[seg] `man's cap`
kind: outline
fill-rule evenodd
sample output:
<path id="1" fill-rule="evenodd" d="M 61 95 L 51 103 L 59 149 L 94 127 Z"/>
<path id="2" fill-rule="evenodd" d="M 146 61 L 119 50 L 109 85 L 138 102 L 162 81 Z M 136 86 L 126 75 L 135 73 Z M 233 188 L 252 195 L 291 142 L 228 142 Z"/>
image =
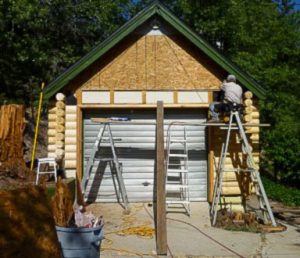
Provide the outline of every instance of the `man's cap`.
<path id="1" fill-rule="evenodd" d="M 229 82 L 236 82 L 236 77 L 234 75 L 230 74 L 231 75 L 228 75 L 226 80 Z"/>

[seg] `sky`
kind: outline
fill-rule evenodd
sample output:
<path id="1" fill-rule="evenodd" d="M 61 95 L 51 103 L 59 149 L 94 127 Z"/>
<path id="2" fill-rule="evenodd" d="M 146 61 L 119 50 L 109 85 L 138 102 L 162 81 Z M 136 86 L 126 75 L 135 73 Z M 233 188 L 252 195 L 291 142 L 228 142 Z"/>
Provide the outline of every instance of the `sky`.
<path id="1" fill-rule="evenodd" d="M 296 2 L 295 9 L 300 10 L 300 0 L 294 0 L 294 2 L 295 4 Z"/>

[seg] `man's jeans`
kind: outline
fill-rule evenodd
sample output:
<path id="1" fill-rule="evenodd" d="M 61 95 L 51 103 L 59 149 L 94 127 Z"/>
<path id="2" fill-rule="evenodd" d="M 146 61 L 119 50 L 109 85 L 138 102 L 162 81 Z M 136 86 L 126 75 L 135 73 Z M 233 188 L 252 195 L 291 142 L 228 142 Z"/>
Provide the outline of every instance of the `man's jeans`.
<path id="1" fill-rule="evenodd" d="M 212 102 L 209 107 L 209 108 L 211 115 L 212 120 L 219 120 L 219 112 L 220 112 L 226 109 L 227 105 L 226 103 L 218 102 Z"/>

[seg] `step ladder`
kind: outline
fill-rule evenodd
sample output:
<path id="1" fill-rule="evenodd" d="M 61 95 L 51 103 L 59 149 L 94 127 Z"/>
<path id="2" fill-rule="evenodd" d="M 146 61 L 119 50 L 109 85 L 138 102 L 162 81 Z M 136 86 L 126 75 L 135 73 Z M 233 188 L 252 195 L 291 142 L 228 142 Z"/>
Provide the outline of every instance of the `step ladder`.
<path id="1" fill-rule="evenodd" d="M 167 208 L 183 208 L 189 217 L 191 213 L 190 206 L 189 190 L 188 171 L 188 156 L 187 135 L 185 126 L 183 126 L 183 135 L 178 136 L 174 136 L 173 125 L 170 125 L 167 132 L 167 138 L 166 173 L 166 202 Z"/>
<path id="2" fill-rule="evenodd" d="M 262 213 L 262 217 L 265 223 L 272 223 L 272 226 L 276 226 L 276 222 L 273 214 L 266 194 L 261 180 L 259 171 L 258 171 L 253 158 L 252 153 L 252 149 L 247 139 L 239 114 L 239 106 L 233 106 L 231 111 L 226 140 L 222 146 L 221 153 L 218 166 L 216 169 L 216 176 L 214 188 L 213 198 L 210 211 L 210 216 L 212 221 L 212 225 L 216 224 L 218 205 L 221 204 L 222 186 L 224 173 L 233 171 L 237 173 L 242 172 L 246 172 L 250 173 L 250 177 L 255 190 L 255 193 L 258 199 L 260 209 Z M 231 132 L 237 129 L 241 138 L 242 149 L 243 153 L 247 155 L 247 163 L 248 169 L 243 169 L 225 170 L 225 159 L 228 154 L 228 150 Z M 236 125 L 233 125 L 233 121 L 234 117 L 236 121 Z"/>
<path id="3" fill-rule="evenodd" d="M 108 159 L 107 158 L 103 159 L 97 159 L 101 161 L 102 160 L 110 163 L 112 178 L 114 178 L 113 169 L 115 169 L 116 173 L 115 175 L 117 180 L 118 186 L 118 190 L 115 183 L 114 184 L 115 188 L 116 186 L 117 197 L 119 201 L 119 195 L 121 195 L 122 201 L 125 209 L 127 210 L 129 209 L 128 198 L 122 173 L 122 167 L 119 162 L 115 149 L 114 140 L 112 134 L 111 128 L 109 122 L 100 122 L 102 125 L 98 133 L 92 150 L 87 162 L 84 172 L 82 184 L 82 188 L 84 192 L 88 183 L 92 169 L 96 160 L 96 155 L 96 154 L 99 149 L 102 141 L 108 143 L 111 149 L 112 154 L 112 158 Z M 104 133 L 107 128 L 108 135 L 108 142 L 104 137 Z"/>

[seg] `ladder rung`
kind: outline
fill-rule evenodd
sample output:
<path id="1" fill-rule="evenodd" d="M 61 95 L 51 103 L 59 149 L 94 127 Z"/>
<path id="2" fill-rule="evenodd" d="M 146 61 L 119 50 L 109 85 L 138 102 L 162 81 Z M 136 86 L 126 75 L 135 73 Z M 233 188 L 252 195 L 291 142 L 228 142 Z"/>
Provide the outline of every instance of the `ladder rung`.
<path id="1" fill-rule="evenodd" d="M 240 129 L 236 126 L 232 126 L 231 129 L 231 130 L 235 130 Z M 220 129 L 223 130 L 228 130 L 228 127 L 222 127 L 221 125 Z"/>
<path id="2" fill-rule="evenodd" d="M 191 202 L 189 201 L 175 200 L 167 200 L 166 203 L 169 204 L 188 204 Z"/>
<path id="3" fill-rule="evenodd" d="M 246 169 L 236 168 L 234 169 L 223 169 L 223 172 L 251 172 L 254 170 L 250 169 Z"/>
<path id="4" fill-rule="evenodd" d="M 171 190 L 179 190 L 188 188 L 188 187 L 187 185 L 177 184 L 167 184 L 166 187 L 167 192 L 169 190 L 173 191 Z"/>
<path id="5" fill-rule="evenodd" d="M 187 158 L 187 154 L 169 154 L 169 157 L 176 157 Z"/>
<path id="6" fill-rule="evenodd" d="M 94 161 L 114 161 L 114 158 L 95 158 Z"/>
<path id="7" fill-rule="evenodd" d="M 176 139 L 171 139 L 170 142 L 173 143 L 183 143 L 188 142 L 186 140 Z"/>
<path id="8" fill-rule="evenodd" d="M 168 168 L 167 173 L 188 173 L 188 170 L 184 169 L 169 169 Z"/>

